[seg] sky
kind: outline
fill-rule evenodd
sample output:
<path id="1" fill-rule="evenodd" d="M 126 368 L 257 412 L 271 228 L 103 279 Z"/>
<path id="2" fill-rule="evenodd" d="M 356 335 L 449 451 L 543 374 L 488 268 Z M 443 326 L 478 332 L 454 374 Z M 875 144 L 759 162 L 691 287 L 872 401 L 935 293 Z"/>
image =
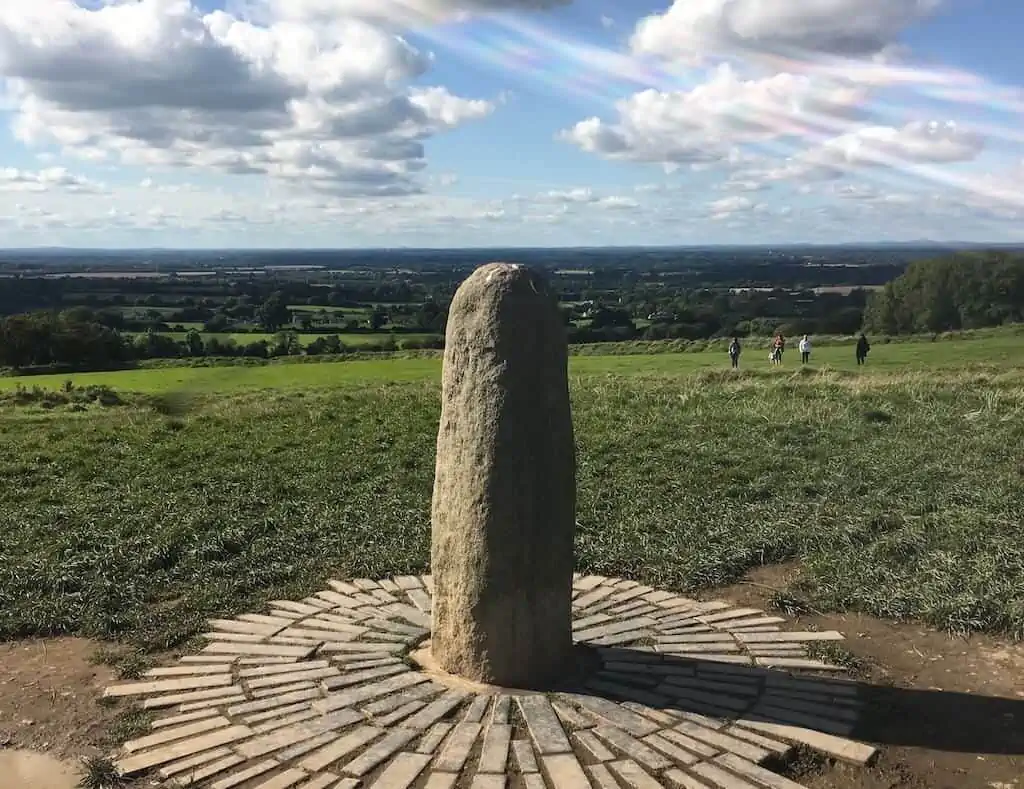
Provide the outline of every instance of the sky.
<path id="1" fill-rule="evenodd" d="M 295 0 L 0 0 L 0 247 L 330 248 L 696 245 L 913 241 L 1024 242 L 1024 60 L 1018 54 L 1024 7 L 1018 0 Z"/>

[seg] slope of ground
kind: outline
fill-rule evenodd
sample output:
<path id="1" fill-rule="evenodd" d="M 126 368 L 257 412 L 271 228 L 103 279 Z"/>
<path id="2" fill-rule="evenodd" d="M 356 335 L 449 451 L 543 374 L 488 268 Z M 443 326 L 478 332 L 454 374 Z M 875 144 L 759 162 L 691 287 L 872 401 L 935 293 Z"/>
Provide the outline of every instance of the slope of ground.
<path id="1" fill-rule="evenodd" d="M 901 363 L 854 370 L 730 374 L 728 370 L 691 373 L 698 355 L 574 358 L 573 394 L 579 458 L 578 561 L 580 569 L 688 591 L 720 588 L 779 563 L 796 562 L 800 574 L 773 580 L 762 603 L 816 612 L 843 631 L 883 680 L 1012 696 L 1021 683 L 1019 649 L 1008 642 L 1024 635 L 1024 413 L 1024 348 L 951 343 L 908 346 Z M 428 360 L 212 369 L 218 378 L 185 394 L 159 377 L 206 370 L 161 370 L 108 374 L 158 395 L 125 395 L 125 406 L 1 405 L 0 508 L 0 637 L 10 642 L 3 657 L 11 745 L 42 745 L 18 710 L 46 707 L 53 688 L 31 678 L 41 646 L 83 642 L 21 639 L 70 635 L 119 640 L 115 670 L 131 676 L 167 648 L 185 646 L 209 617 L 259 609 L 267 599 L 305 596 L 333 576 L 381 576 L 424 571 L 429 553 L 429 502 L 438 411 L 437 362 Z M 1016 762 L 981 754 L 990 769 L 978 771 L 975 752 L 948 750 L 939 755 L 909 744 L 849 787 L 1014 786 Z M 96 708 L 94 718 L 67 702 L 68 719 L 54 720 L 92 742 L 110 713 Z M 63 685 L 91 705 L 97 681 L 80 655 Z M 966 649 L 941 631 L 986 632 Z M 78 753 L 83 743 L 55 741 L 58 748 Z M 276 379 L 237 378 L 272 371 Z M 927 661 L 946 661 L 952 676 Z M 986 366 L 969 372 L 965 358 Z"/>

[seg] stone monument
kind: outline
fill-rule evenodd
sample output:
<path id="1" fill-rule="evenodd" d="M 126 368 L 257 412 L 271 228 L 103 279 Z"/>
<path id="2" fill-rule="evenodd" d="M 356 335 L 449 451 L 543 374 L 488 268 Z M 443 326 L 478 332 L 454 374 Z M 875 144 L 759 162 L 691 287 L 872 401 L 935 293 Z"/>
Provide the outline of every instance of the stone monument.
<path id="1" fill-rule="evenodd" d="M 459 288 L 451 304 L 447 328 L 432 514 L 433 627 L 431 649 L 437 667 L 468 680 L 511 687 L 541 687 L 570 667 L 573 656 L 571 595 L 573 579 L 575 508 L 575 451 L 568 390 L 566 329 L 555 299 L 540 273 L 517 264 L 491 263 L 478 268 Z"/>

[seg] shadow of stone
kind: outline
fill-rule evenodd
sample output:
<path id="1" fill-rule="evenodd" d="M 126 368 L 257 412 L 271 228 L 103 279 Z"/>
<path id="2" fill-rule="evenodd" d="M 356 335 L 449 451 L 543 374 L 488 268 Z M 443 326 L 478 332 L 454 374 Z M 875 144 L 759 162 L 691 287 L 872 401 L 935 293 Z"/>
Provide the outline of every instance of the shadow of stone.
<path id="1" fill-rule="evenodd" d="M 661 712 L 724 728 L 738 724 L 770 736 L 799 741 L 816 748 L 815 739 L 827 755 L 855 762 L 871 761 L 865 750 L 843 748 L 843 740 L 880 746 L 919 747 L 942 751 L 1024 756 L 1024 700 L 945 691 L 896 688 L 833 677 L 795 674 L 780 670 L 686 658 L 624 647 L 593 648 L 600 657 L 600 667 L 581 681 L 569 682 L 559 690 L 578 705 L 600 708 L 600 702 L 588 703 L 587 698 L 618 702 L 640 713 Z"/>

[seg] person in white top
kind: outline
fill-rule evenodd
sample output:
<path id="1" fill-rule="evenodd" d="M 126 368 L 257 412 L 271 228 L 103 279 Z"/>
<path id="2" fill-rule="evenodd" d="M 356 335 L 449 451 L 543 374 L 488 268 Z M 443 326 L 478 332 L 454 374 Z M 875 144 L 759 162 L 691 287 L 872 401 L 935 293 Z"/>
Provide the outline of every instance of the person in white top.
<path id="1" fill-rule="evenodd" d="M 799 350 L 801 354 L 801 359 L 803 364 L 808 363 L 811 350 L 811 343 L 807 334 L 805 334 L 800 341 L 799 346 Z"/>

